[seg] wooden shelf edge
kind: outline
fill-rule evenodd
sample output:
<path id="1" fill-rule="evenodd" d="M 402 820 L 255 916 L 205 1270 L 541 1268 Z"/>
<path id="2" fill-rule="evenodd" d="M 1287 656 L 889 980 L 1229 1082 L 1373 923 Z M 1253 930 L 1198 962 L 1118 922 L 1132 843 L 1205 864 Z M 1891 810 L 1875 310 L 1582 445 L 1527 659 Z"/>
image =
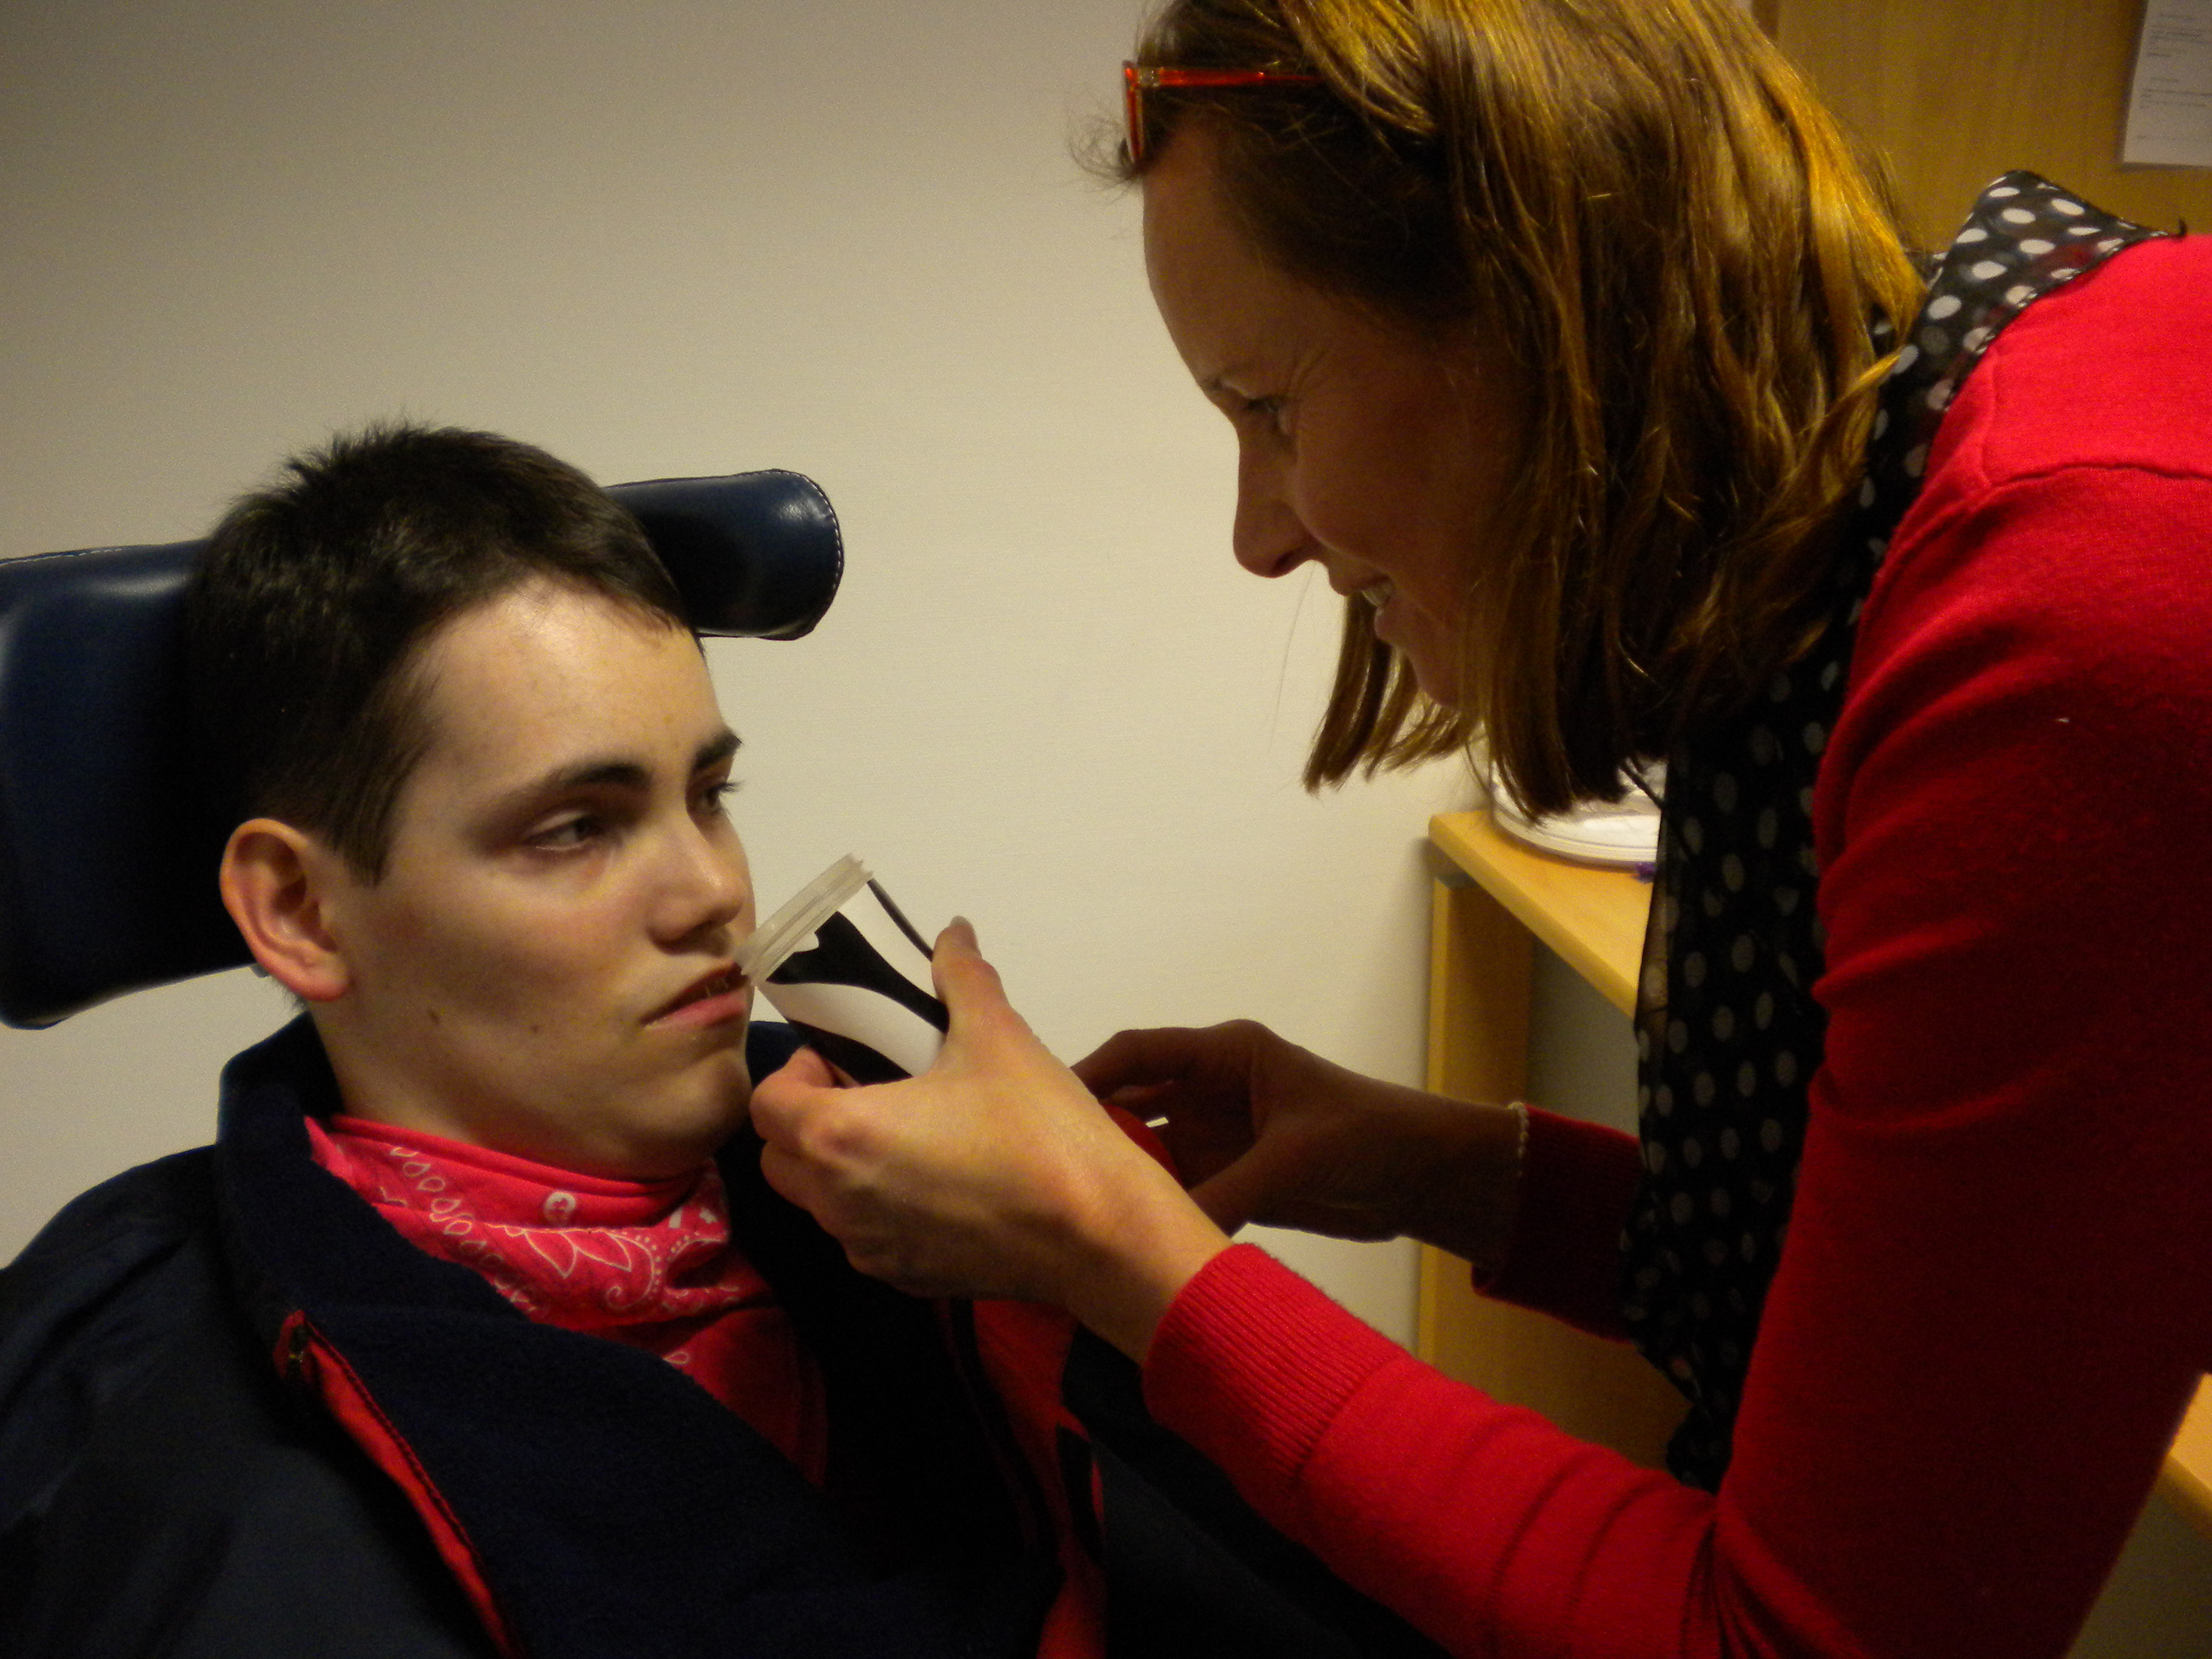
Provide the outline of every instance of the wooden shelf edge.
<path id="1" fill-rule="evenodd" d="M 1624 1014 L 1634 1018 L 1644 918 L 1650 906 L 1650 887 L 1627 872 L 1575 864 L 1523 848 L 1498 831 L 1486 811 L 1435 815 L 1430 821 L 1430 841 L 1444 857 L 1499 901 L 1511 915 Z"/>
<path id="2" fill-rule="evenodd" d="M 2164 1461 L 2156 1487 L 2173 1509 L 2202 1534 L 2212 1537 L 2212 1377 L 2203 1379 Z"/>

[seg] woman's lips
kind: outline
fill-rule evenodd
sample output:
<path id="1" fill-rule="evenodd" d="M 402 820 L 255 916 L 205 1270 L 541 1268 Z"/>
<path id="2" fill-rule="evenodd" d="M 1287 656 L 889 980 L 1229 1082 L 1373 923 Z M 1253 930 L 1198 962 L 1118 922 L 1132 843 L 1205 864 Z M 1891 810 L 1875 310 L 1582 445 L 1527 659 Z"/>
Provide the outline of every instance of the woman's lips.
<path id="1" fill-rule="evenodd" d="M 1397 628 L 1401 620 L 1401 607 L 1396 604 L 1397 592 L 1394 584 L 1385 581 L 1359 590 L 1358 596 L 1370 605 L 1370 625 L 1376 637 L 1389 644 L 1403 648 L 1403 641 L 1398 637 Z"/>

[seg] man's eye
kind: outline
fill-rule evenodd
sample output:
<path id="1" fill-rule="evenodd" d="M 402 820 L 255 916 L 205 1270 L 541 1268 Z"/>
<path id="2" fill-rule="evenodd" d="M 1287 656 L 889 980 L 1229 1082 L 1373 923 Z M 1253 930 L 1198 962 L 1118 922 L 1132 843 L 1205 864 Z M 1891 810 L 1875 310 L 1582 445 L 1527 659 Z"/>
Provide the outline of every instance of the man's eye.
<path id="1" fill-rule="evenodd" d="M 738 791 L 739 785 L 735 780 L 726 780 L 701 787 L 698 793 L 695 809 L 700 816 L 705 817 L 726 813 L 729 798 Z"/>
<path id="2" fill-rule="evenodd" d="M 585 846 L 599 839 L 605 832 L 605 826 L 600 819 L 592 815 L 580 814 L 559 821 L 533 833 L 528 839 L 532 846 L 550 850 L 561 850 Z"/>

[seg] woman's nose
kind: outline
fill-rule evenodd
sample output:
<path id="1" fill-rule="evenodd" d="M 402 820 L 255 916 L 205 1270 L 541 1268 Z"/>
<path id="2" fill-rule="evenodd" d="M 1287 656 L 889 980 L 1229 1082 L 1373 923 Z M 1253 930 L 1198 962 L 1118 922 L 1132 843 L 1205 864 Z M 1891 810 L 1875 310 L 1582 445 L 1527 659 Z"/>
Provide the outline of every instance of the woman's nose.
<path id="1" fill-rule="evenodd" d="M 1286 501 L 1278 463 L 1248 443 L 1240 447 L 1237 500 L 1232 534 L 1233 554 L 1241 566 L 1255 575 L 1270 578 L 1285 575 L 1314 556 L 1306 528 Z"/>

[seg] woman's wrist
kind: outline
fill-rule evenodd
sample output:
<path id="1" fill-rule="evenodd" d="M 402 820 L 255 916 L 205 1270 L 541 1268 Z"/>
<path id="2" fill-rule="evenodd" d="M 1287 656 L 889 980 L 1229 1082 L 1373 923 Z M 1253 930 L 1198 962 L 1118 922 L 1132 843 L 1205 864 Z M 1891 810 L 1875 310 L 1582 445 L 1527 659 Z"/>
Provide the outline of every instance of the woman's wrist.
<path id="1" fill-rule="evenodd" d="M 1111 1196 L 1088 1230 L 1068 1279 L 1062 1305 L 1079 1322 L 1141 1365 L 1158 1326 L 1181 1291 L 1232 1242 L 1170 1176 L 1146 1156 L 1145 1178 Z"/>
<path id="2" fill-rule="evenodd" d="M 1433 1146 L 1407 1218 L 1406 1235 L 1462 1258 L 1485 1273 L 1494 1273 L 1504 1261 L 1512 1235 L 1528 1135 L 1527 1107 L 1517 1102 L 1502 1106 L 1452 1103 L 1451 1132 Z"/>

